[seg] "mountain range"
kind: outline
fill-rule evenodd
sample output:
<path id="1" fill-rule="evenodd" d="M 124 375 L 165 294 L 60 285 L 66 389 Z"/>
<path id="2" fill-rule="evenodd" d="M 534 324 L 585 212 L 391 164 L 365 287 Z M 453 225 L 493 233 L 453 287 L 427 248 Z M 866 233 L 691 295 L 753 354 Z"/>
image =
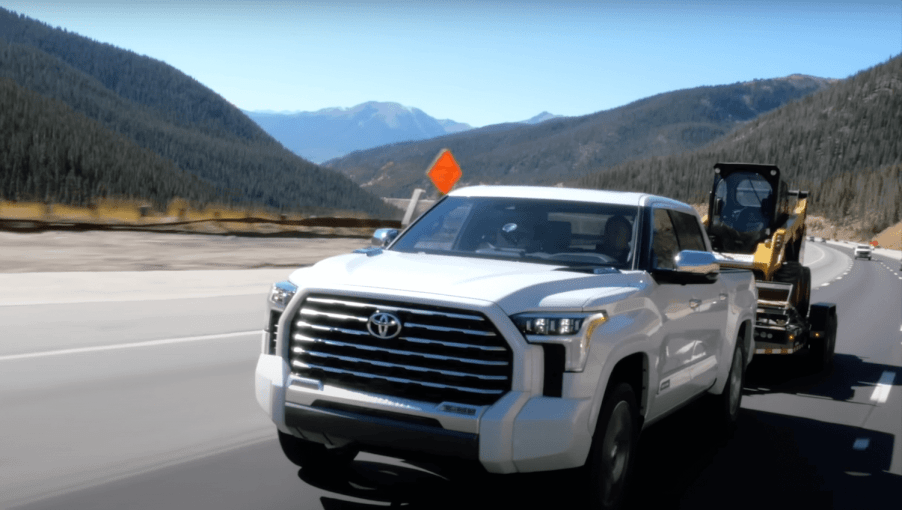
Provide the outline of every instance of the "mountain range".
<path id="1" fill-rule="evenodd" d="M 835 80 L 799 75 L 716 86 L 708 86 L 663 93 L 616 108 L 583 116 L 551 118 L 535 124 L 513 123 L 499 124 L 420 141 L 398 143 L 355 152 L 326 163 L 327 167 L 340 171 L 377 195 L 389 197 L 408 197 L 415 188 L 433 189 L 424 174 L 426 167 L 442 147 L 450 149 L 461 166 L 463 175 L 460 185 L 480 183 L 516 183 L 553 184 L 577 178 L 596 169 L 613 166 L 625 161 L 653 156 L 665 156 L 701 147 L 757 116 L 830 86 Z"/>
<path id="2" fill-rule="evenodd" d="M 369 101 L 349 108 L 333 107 L 311 112 L 277 113 L 273 112 L 248 111 L 244 112 L 263 129 L 295 154 L 318 164 L 354 151 L 403 141 L 420 140 L 471 129 L 469 125 L 448 119 L 435 119 L 417 108 L 411 108 L 397 103 Z"/>
<path id="3" fill-rule="evenodd" d="M 352 152 L 402 142 L 423 140 L 471 130 L 471 125 L 449 119 L 437 119 L 416 108 L 393 102 L 370 101 L 351 107 L 332 107 L 310 112 L 243 111 L 260 127 L 294 153 L 310 161 L 321 163 L 344 156 Z M 533 125 L 561 116 L 543 112 L 519 123 Z"/>

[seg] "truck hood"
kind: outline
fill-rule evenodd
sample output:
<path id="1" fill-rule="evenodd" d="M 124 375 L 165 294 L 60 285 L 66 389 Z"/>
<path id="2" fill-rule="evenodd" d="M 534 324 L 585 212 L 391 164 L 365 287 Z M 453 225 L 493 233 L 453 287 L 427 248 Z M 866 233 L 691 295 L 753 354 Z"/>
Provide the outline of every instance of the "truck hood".
<path id="1" fill-rule="evenodd" d="M 354 254 L 341 255 L 324 260 L 312 266 L 294 271 L 289 280 L 300 288 L 334 289 L 342 288 L 364 292 L 409 292 L 456 298 L 485 300 L 497 304 L 508 314 L 531 310 L 594 310 L 607 303 L 622 299 L 646 287 L 651 279 L 643 272 L 635 271 L 594 274 L 555 270 L 562 266 L 500 260 L 385 251 L 378 255 Z"/>

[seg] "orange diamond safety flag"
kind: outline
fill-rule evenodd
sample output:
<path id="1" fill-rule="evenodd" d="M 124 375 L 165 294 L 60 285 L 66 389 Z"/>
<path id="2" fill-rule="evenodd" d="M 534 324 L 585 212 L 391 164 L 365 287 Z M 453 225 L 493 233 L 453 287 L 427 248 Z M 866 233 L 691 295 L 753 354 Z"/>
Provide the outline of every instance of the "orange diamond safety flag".
<path id="1" fill-rule="evenodd" d="M 439 190 L 443 194 L 447 194 L 462 175 L 462 171 L 448 149 L 442 149 L 428 169 L 426 173 L 432 182 Z"/>

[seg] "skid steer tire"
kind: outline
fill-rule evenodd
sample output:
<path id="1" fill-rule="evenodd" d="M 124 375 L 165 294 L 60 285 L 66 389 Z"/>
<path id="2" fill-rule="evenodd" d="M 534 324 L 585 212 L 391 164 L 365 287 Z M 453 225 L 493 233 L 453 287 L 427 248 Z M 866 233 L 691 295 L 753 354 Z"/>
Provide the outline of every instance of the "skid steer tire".
<path id="1" fill-rule="evenodd" d="M 773 281 L 783 283 L 789 283 L 793 285 L 793 291 L 790 297 L 790 303 L 794 305 L 801 316 L 807 316 L 810 299 L 811 277 L 810 269 L 797 262 L 784 262 L 782 266 L 774 273 Z"/>

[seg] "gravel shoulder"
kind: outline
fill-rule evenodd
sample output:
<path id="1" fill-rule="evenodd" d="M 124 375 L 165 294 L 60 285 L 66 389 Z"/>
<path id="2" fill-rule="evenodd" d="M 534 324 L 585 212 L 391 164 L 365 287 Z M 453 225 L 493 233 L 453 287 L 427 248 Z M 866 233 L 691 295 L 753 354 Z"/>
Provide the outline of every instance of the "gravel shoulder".
<path id="1" fill-rule="evenodd" d="M 37 233 L 20 233 L 0 232 L 0 273 L 70 272 L 89 271 L 144 271 L 294 268 L 312 264 L 327 257 L 352 251 L 369 245 L 369 238 L 325 237 L 272 238 L 193 234 L 93 231 L 82 232 L 49 231 Z"/>

